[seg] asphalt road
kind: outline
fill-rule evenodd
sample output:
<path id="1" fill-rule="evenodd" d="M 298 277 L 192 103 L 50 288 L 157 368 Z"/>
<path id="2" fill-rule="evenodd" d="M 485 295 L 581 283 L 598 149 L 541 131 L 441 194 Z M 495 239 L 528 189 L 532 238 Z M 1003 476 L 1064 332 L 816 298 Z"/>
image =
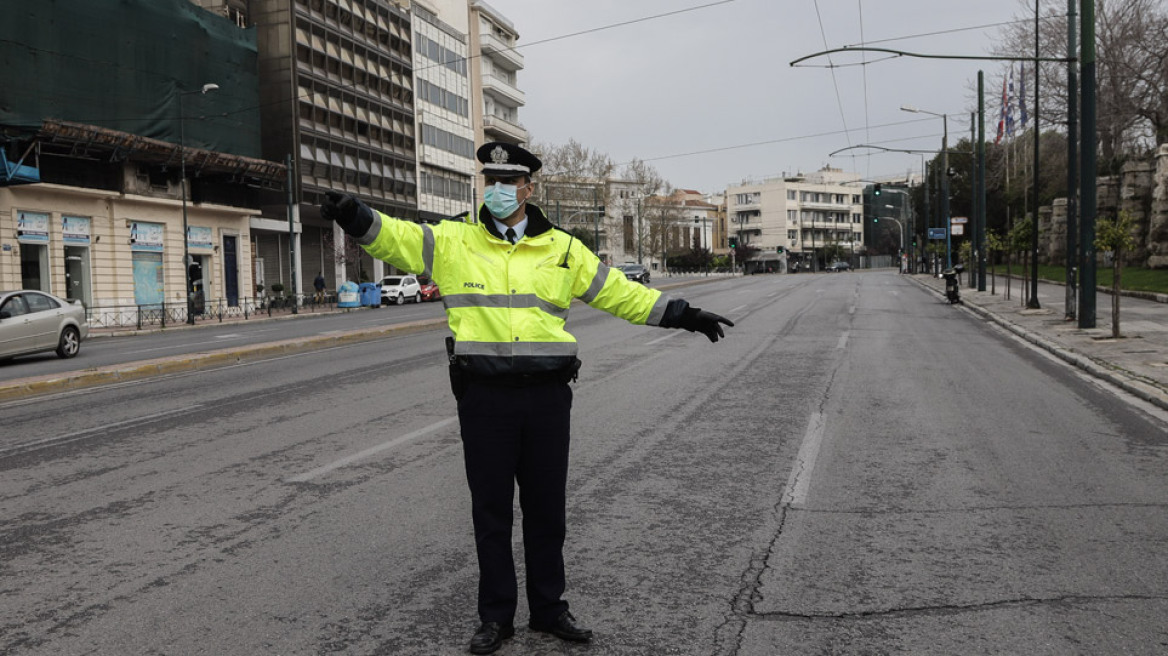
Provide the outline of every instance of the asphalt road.
<path id="1" fill-rule="evenodd" d="M 522 607 L 516 636 L 500 654 L 1159 654 L 1168 651 L 1168 421 L 1078 375 L 891 272 L 728 279 L 680 290 L 693 304 L 725 314 L 738 323 L 718 345 L 688 333 L 630 326 L 587 308 L 573 309 L 572 328 L 581 341 L 584 365 L 575 395 L 567 557 L 572 611 L 598 634 L 591 647 L 573 647 L 528 631 Z M 473 631 L 476 570 L 461 450 L 438 331 L 0 405 L 0 654 L 461 654 Z"/>

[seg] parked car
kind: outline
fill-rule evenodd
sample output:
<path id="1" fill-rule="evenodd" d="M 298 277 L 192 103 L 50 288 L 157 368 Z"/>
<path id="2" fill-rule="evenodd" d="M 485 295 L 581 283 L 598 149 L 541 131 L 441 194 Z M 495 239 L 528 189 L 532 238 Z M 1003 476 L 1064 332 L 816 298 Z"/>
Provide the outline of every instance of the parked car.
<path id="1" fill-rule="evenodd" d="M 385 276 L 380 282 L 381 290 L 381 301 L 383 305 L 392 303 L 399 305 L 404 304 L 407 299 L 417 303 L 422 301 L 421 287 L 416 277 L 412 275 Z"/>
<path id="2" fill-rule="evenodd" d="M 644 266 L 640 264 L 630 263 L 626 263 L 617 266 L 616 268 L 624 273 L 627 279 L 633 281 L 640 282 L 647 285 L 650 281 L 650 274 L 648 269 Z"/>
<path id="3" fill-rule="evenodd" d="M 436 301 L 441 299 L 441 293 L 438 286 L 433 280 L 423 276 L 418 276 L 418 281 L 420 285 L 420 290 L 424 301 Z"/>
<path id="4" fill-rule="evenodd" d="M 841 261 L 837 261 L 828 266 L 827 270 L 830 272 L 844 272 L 851 271 L 851 265 L 847 262 Z"/>
<path id="5" fill-rule="evenodd" d="M 80 301 L 67 301 L 51 294 L 33 290 L 0 291 L 0 358 L 9 358 L 14 356 L 54 350 L 60 358 L 72 358 L 78 354 L 81 342 L 88 336 L 88 326 L 85 309 Z"/>

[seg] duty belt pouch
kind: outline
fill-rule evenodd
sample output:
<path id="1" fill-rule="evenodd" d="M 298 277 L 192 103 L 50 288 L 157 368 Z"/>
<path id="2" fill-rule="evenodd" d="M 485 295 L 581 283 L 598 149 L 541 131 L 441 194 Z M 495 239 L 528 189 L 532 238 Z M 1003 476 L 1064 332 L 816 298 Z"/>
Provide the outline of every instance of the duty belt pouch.
<path id="1" fill-rule="evenodd" d="M 452 391 L 456 400 L 460 400 L 464 393 L 467 385 L 466 374 L 458 364 L 454 351 L 455 339 L 451 336 L 447 336 L 445 340 L 449 364 L 449 373 Z"/>
<path id="2" fill-rule="evenodd" d="M 583 362 L 577 358 L 575 358 L 572 364 L 568 367 L 564 369 L 561 375 L 561 381 L 566 384 L 568 383 L 575 382 L 578 378 L 578 372 Z"/>

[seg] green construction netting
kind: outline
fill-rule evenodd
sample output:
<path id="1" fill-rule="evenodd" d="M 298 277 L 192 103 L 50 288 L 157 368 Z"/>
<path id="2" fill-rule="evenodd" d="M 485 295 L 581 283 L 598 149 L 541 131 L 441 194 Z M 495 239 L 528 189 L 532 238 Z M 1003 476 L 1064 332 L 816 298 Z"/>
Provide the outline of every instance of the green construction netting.
<path id="1" fill-rule="evenodd" d="M 261 157 L 256 35 L 254 28 L 242 29 L 229 20 L 182 0 L 0 0 L 0 65 L 4 79 L 0 84 L 0 125 L 36 129 L 45 117 L 94 125 L 178 143 L 179 137 L 179 106 L 181 101 L 186 145 L 251 157 Z M 204 95 L 198 92 L 206 82 L 218 84 L 220 89 Z"/>

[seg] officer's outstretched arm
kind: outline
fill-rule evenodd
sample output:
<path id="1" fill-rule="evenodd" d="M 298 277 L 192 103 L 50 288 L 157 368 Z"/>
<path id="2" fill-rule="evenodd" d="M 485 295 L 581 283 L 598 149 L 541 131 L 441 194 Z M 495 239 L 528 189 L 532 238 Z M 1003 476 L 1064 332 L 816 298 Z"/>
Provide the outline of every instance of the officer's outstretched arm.
<path id="1" fill-rule="evenodd" d="M 681 328 L 693 332 L 700 332 L 704 334 L 714 343 L 725 336 L 720 323 L 733 328 L 733 322 L 717 314 L 692 307 L 684 299 L 671 299 L 668 303 L 663 317 L 659 325 L 664 328 Z"/>

